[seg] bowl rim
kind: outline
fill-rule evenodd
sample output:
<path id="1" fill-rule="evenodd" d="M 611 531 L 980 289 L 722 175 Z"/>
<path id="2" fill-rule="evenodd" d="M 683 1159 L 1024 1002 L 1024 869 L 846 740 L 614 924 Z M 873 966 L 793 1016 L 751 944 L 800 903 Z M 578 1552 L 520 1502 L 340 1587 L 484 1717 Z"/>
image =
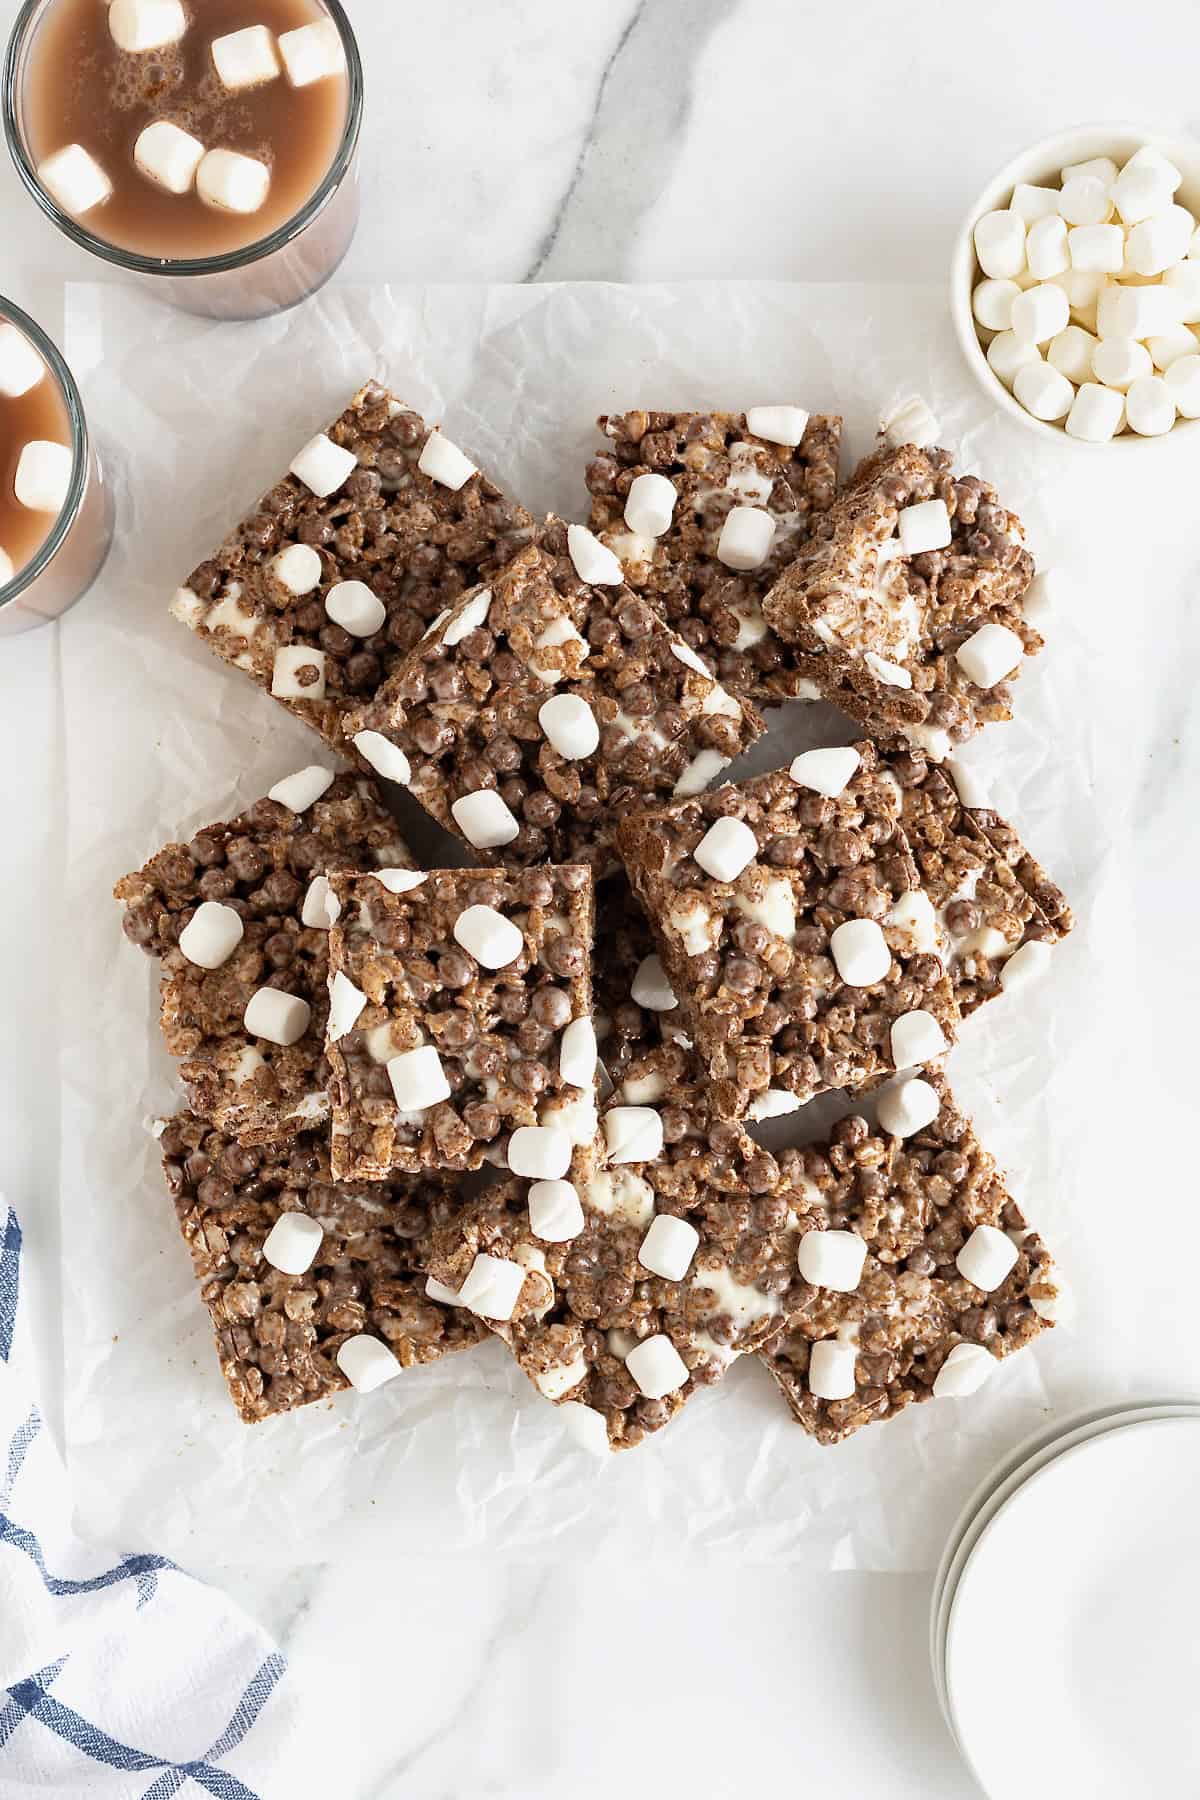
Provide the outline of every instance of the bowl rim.
<path id="1" fill-rule="evenodd" d="M 970 306 L 976 269 L 973 227 L 982 214 L 996 208 L 997 201 L 1021 182 L 1036 182 L 1043 164 L 1042 180 L 1056 174 L 1065 163 L 1110 153 L 1125 140 L 1136 140 L 1136 147 L 1151 145 L 1176 161 L 1180 155 L 1194 173 L 1184 172 L 1184 185 L 1194 188 L 1200 203 L 1200 138 L 1182 129 L 1174 131 L 1129 120 L 1089 122 L 1068 127 L 1036 140 L 1001 166 L 980 191 L 966 213 L 956 235 L 950 269 L 950 300 L 952 319 L 961 350 L 978 382 L 1005 413 L 1044 439 L 1082 451 L 1129 453 L 1169 447 L 1185 441 L 1188 427 L 1200 427 L 1200 419 L 1178 419 L 1169 431 L 1158 436 L 1142 436 L 1131 432 L 1097 443 L 1070 436 L 1061 423 L 1039 420 L 1022 406 L 989 365 Z"/>

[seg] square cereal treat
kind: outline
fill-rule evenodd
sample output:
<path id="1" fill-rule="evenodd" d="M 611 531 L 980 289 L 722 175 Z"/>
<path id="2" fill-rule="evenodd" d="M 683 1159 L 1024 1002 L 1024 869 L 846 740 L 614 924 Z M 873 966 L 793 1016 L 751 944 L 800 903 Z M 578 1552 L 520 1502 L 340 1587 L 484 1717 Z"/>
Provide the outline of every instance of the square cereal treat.
<path id="1" fill-rule="evenodd" d="M 827 1144 L 802 1151 L 806 1200 L 798 1206 L 798 1264 L 806 1292 L 762 1357 L 798 1421 L 822 1444 L 836 1443 L 873 1420 L 887 1419 L 914 1401 L 969 1395 L 995 1370 L 996 1363 L 1034 1339 L 1063 1313 L 1065 1302 L 1050 1254 L 1009 1193 L 991 1155 L 983 1148 L 940 1077 L 911 1077 L 880 1095 L 878 1130 L 856 1115 L 840 1121 Z"/>
<path id="2" fill-rule="evenodd" d="M 287 1136 L 328 1118 L 324 1042 L 329 958 L 328 873 L 335 868 L 412 868 L 412 858 L 372 779 L 313 765 L 276 784 L 265 798 L 231 821 L 204 827 L 186 844 L 167 844 L 140 870 L 118 881 L 114 896 L 124 904 L 124 930 L 129 939 L 162 962 L 161 1019 L 168 1052 L 182 1060 L 181 1073 L 194 1111 L 248 1144 Z"/>
<path id="3" fill-rule="evenodd" d="M 1011 685 L 1025 658 L 1041 650 L 1044 640 L 1022 614 L 1022 600 L 1035 572 L 1019 519 L 1000 505 L 993 487 L 977 476 L 954 477 L 947 451 L 910 446 L 877 451 L 860 466 L 832 509 L 830 534 L 805 546 L 763 601 L 764 617 L 793 648 L 798 668 L 824 697 L 881 737 L 897 732 L 939 759 L 989 721 L 1011 718 Z"/>
<path id="4" fill-rule="evenodd" d="M 803 753 L 786 769 L 621 820 L 617 846 L 654 930 L 667 980 L 679 1000 L 684 1024 L 711 1072 L 716 1110 L 727 1119 L 758 1119 L 793 1110 L 827 1089 L 855 1089 L 941 1055 L 955 1035 L 957 1013 L 950 983 L 931 939 L 932 910 L 898 820 L 897 785 L 872 743 Z"/>
<path id="5" fill-rule="evenodd" d="M 1014 831 L 995 812 L 965 807 L 948 774 L 902 744 L 882 754 L 881 765 L 895 776 L 900 788 L 900 822 L 918 867 L 922 887 L 933 907 L 934 923 L 922 947 L 938 949 L 952 981 L 959 1010 L 964 1017 L 1001 992 L 1044 971 L 1051 949 L 1075 923 L 1064 896 L 1021 844 Z"/>
<path id="6" fill-rule="evenodd" d="M 532 529 L 533 520 L 444 436 L 374 382 L 359 391 L 341 417 L 299 451 L 284 477 L 177 592 L 171 611 L 227 662 L 242 670 L 336 748 L 342 748 L 341 720 L 347 709 L 372 697 L 417 641 L 431 618 L 508 560 Z"/>
<path id="7" fill-rule="evenodd" d="M 484 1160 L 512 1166 L 513 1172 L 556 1179 L 589 1165 L 596 1132 L 596 1038 L 591 1016 L 592 879 L 586 867 L 571 865 L 525 871 L 447 870 L 388 877 L 334 875 L 331 885 L 340 913 L 331 935 L 331 1003 L 328 1032 L 333 1117 L 332 1164 L 338 1180 L 377 1180 L 396 1170 L 479 1168 Z"/>
<path id="8" fill-rule="evenodd" d="M 313 1133 L 271 1146 L 244 1147 L 186 1111 L 159 1126 L 164 1172 L 204 1301 L 212 1317 L 222 1372 L 241 1418 L 248 1424 L 333 1395 L 349 1386 L 370 1390 L 404 1370 L 471 1347 L 487 1334 L 472 1314 L 427 1299 L 424 1264 L 433 1231 L 459 1206 L 455 1178 L 439 1175 L 400 1178 L 373 1190 L 369 1199 L 332 1182 L 326 1142 Z"/>
<path id="9" fill-rule="evenodd" d="M 435 1234 L 430 1267 L 438 1296 L 473 1309 L 502 1337 L 541 1394 L 565 1408 L 564 1423 L 592 1449 L 632 1447 L 670 1422 L 698 1388 L 718 1381 L 734 1358 L 766 1344 L 801 1297 L 793 1216 L 798 1200 L 784 1166 L 735 1126 L 713 1119 L 703 1094 L 700 1064 L 677 1046 L 663 1048 L 630 1069 L 625 1090 L 616 1092 L 604 1113 L 605 1161 L 585 1181 L 536 1181 L 523 1191 L 487 1189 Z M 671 1098 L 661 1109 L 629 1100 L 632 1092 Z"/>
<path id="10" fill-rule="evenodd" d="M 764 705 L 817 695 L 794 652 L 764 621 L 761 602 L 776 578 L 808 543 L 827 535 L 837 484 L 842 419 L 785 406 L 752 408 L 748 413 L 657 412 L 633 411 L 597 421 L 610 442 L 587 467 L 592 528 L 620 558 L 629 585 L 649 599 L 731 690 Z"/>
<path id="11" fill-rule="evenodd" d="M 667 630 L 651 606 L 624 587 L 617 561 L 583 528 L 550 521 L 540 540 L 423 639 L 374 703 L 350 721 L 356 749 L 378 772 L 402 782 L 439 822 L 462 837 L 487 860 L 517 863 L 585 861 L 602 871 L 617 867 L 610 843 L 615 818 L 633 803 L 699 791 L 766 729 L 756 711 L 725 692 L 687 645 Z"/>

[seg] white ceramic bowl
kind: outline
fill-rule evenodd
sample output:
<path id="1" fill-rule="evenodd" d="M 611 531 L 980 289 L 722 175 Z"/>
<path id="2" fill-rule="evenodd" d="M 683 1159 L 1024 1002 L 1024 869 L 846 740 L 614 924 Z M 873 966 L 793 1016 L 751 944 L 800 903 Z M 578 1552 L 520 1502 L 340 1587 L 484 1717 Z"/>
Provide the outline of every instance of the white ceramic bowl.
<path id="1" fill-rule="evenodd" d="M 990 368 L 972 311 L 972 292 L 981 274 L 974 250 L 973 233 L 975 222 L 987 211 L 1006 208 L 1017 183 L 1056 186 L 1062 167 L 1105 154 L 1120 165 L 1142 145 L 1150 145 L 1162 152 L 1182 172 L 1183 180 L 1176 199 L 1200 218 L 1200 140 L 1126 123 L 1081 125 L 1044 138 L 1004 166 L 978 196 L 965 218 L 954 249 L 951 273 L 951 309 L 957 335 L 969 366 L 992 402 L 1040 437 L 1087 451 L 1123 454 L 1171 447 L 1200 449 L 1200 419 L 1178 419 L 1170 431 L 1158 437 L 1141 437 L 1128 431 L 1107 442 L 1091 443 L 1069 436 L 1061 422 L 1051 423 L 1034 418 L 1015 398 Z"/>

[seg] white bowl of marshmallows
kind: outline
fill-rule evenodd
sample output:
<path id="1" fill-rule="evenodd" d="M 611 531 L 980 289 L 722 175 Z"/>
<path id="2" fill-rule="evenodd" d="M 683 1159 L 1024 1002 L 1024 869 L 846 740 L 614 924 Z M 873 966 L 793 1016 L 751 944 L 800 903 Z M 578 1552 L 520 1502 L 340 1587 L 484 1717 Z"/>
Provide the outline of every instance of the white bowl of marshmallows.
<path id="1" fill-rule="evenodd" d="M 1032 431 L 1080 446 L 1120 448 L 1183 440 L 1200 445 L 1200 142 L 1121 125 L 1079 127 L 1043 140 L 1000 170 L 970 211 L 954 251 L 951 305 L 960 342 L 975 374 L 993 400 Z"/>

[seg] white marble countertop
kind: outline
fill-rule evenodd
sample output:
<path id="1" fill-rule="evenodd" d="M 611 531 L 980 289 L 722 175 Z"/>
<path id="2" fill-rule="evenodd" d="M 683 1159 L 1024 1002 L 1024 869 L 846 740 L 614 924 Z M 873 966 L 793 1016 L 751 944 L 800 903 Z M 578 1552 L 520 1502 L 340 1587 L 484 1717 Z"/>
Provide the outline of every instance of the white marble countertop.
<path id="1" fill-rule="evenodd" d="M 871 0 L 818 10 L 781 0 L 466 0 L 451 7 L 350 0 L 369 74 L 363 225 L 343 272 L 356 281 L 650 280 L 698 276 L 939 280 L 961 212 L 991 171 L 1030 140 L 1073 120 L 1146 116 L 1167 129 L 1200 123 L 1195 90 L 1188 0 L 1144 0 L 1136 19 L 1116 0 L 1095 0 L 1089 10 L 1012 0 L 1001 15 Z M 364 1571 L 323 1565 L 319 1522 L 314 1520 L 312 1564 L 281 1575 L 234 1567 L 213 1571 L 324 1684 L 314 1703 L 351 1745 L 337 1800 L 475 1800 L 476 1796 L 740 1794 L 773 1785 L 816 1785 L 829 1800 L 880 1791 L 893 1800 L 960 1800 L 974 1791 L 937 1714 L 925 1653 L 928 1574 L 807 1576 L 722 1558 L 691 1566 L 547 1568 L 474 1559 L 439 1565 L 420 1556 Z M 55 327 L 63 280 L 98 274 L 26 201 L 7 162 L 0 169 L 0 289 Z M 50 640 L 6 696 L 0 720 L 0 764 L 10 780 L 24 753 L 54 737 L 34 671 L 54 663 Z M 0 1140 L 0 1180 L 29 1218 L 57 1176 L 35 1133 L 9 1129 Z M 38 1054 L 39 1029 L 4 1010 L 0 1049 L 10 1128 L 20 1116 Z M 7 31 L 17 0 L 0 0 L 0 27 Z"/>

